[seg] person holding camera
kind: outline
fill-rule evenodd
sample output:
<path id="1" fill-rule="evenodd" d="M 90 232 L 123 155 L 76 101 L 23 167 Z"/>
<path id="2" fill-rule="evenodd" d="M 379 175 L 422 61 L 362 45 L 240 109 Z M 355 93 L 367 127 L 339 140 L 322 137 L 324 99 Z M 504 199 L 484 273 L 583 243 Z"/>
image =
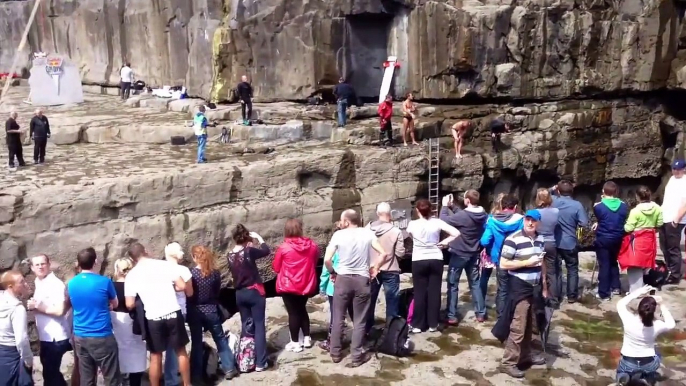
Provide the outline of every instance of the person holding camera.
<path id="1" fill-rule="evenodd" d="M 543 263 L 545 242 L 543 236 L 538 233 L 537 229 L 542 216 L 538 210 L 530 210 L 525 213 L 523 229 L 512 234 L 505 239 L 501 253 L 500 268 L 506 271 L 510 277 L 508 281 L 508 296 L 506 305 L 493 330 L 493 335 L 501 341 L 506 341 L 504 354 L 501 364 L 500 371 L 515 378 L 524 378 L 524 373 L 519 367 L 525 365 L 544 365 L 546 361 L 542 355 L 533 352 L 533 322 L 538 325 L 539 331 L 544 329 L 537 317 L 544 308 L 544 298 L 547 297 L 545 267 Z"/>

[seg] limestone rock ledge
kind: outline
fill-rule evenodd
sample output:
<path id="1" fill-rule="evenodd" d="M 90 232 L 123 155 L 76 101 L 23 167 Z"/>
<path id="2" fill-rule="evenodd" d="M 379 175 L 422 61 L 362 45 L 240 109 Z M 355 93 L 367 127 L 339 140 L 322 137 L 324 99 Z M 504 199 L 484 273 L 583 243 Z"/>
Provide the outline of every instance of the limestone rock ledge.
<path id="1" fill-rule="evenodd" d="M 118 84 L 118 70 L 124 61 L 131 61 L 138 77 L 154 85 L 186 83 L 192 95 L 223 100 L 244 72 L 251 76 L 258 100 L 303 99 L 316 91 L 336 84 L 339 74 L 349 77 L 362 96 L 377 96 L 381 78 L 381 64 L 389 54 L 401 58 L 395 81 L 396 96 L 412 90 L 421 98 L 452 99 L 472 94 L 487 97 L 554 99 L 620 91 L 648 91 L 668 86 L 682 88 L 685 57 L 681 47 L 683 2 L 658 0 L 601 2 L 593 0 L 431 0 L 338 0 L 313 2 L 303 0 L 235 1 L 207 0 L 185 1 L 54 0 L 44 3 L 30 32 L 29 45 L 20 55 L 22 68 L 28 67 L 29 52 L 37 50 L 65 54 L 81 68 L 84 83 L 114 85 Z M 8 70 L 34 1 L 0 2 L 0 72 Z"/>

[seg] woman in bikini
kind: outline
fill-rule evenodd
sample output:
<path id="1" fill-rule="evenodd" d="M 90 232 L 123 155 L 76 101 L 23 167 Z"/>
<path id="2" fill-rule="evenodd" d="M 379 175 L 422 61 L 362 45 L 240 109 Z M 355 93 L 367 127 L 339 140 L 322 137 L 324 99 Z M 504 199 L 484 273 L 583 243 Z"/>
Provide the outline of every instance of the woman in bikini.
<path id="1" fill-rule="evenodd" d="M 403 136 L 404 146 L 407 146 L 407 134 L 409 133 L 413 145 L 418 145 L 415 139 L 415 121 L 416 117 L 415 115 L 416 107 L 413 102 L 413 96 L 410 92 L 402 105 L 403 123 Z"/>

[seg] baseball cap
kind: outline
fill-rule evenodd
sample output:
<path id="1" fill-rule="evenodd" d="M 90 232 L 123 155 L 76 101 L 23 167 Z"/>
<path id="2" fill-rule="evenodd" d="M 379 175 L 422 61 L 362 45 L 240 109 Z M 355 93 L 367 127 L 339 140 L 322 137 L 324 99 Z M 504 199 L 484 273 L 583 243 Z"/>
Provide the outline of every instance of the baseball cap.
<path id="1" fill-rule="evenodd" d="M 536 221 L 540 221 L 541 219 L 541 215 L 539 211 L 534 209 L 535 210 L 530 210 L 526 211 L 525 216 L 525 218 L 530 218 Z"/>
<path id="2" fill-rule="evenodd" d="M 165 257 L 170 256 L 174 256 L 178 258 L 182 257 L 184 255 L 183 250 L 179 243 L 175 242 L 172 242 L 165 247 Z"/>
<path id="3" fill-rule="evenodd" d="M 672 164 L 672 169 L 677 170 L 682 170 L 686 168 L 686 162 L 682 159 L 678 159 L 680 160 L 675 160 Z"/>

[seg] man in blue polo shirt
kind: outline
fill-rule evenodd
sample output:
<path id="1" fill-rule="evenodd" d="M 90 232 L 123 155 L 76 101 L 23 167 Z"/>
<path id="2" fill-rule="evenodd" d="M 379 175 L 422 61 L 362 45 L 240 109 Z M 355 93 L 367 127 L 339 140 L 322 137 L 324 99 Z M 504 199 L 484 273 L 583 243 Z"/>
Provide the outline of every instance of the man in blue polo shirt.
<path id="1" fill-rule="evenodd" d="M 79 371 L 83 384 L 96 384 L 98 368 L 100 368 L 107 386 L 117 386 L 121 384 L 121 376 L 119 368 L 118 347 L 113 333 L 110 315 L 110 308 L 116 308 L 118 304 L 115 288 L 111 280 L 96 273 L 93 269 L 96 262 L 96 251 L 92 248 L 88 248 L 78 252 L 77 261 L 80 272 L 68 284 L 69 301 L 73 309 L 73 317 L 75 353 L 79 360 Z"/>

